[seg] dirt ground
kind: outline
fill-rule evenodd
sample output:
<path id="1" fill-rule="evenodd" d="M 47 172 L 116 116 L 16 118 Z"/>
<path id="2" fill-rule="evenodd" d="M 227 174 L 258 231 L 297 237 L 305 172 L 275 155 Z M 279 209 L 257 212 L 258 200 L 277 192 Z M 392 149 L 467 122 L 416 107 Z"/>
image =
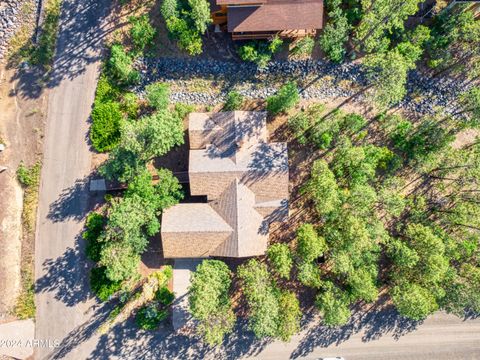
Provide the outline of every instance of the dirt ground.
<path id="1" fill-rule="evenodd" d="M 23 234 L 21 222 L 23 194 L 22 188 L 16 179 L 16 169 L 22 160 L 27 166 L 33 165 L 41 156 L 44 121 L 44 116 L 46 108 L 46 95 L 36 88 L 36 76 L 27 70 L 19 73 L 14 69 L 8 69 L 0 63 L 0 138 L 6 149 L 0 155 L 0 166 L 4 166 L 8 169 L 0 174 L 0 246 L 2 253 L 0 260 L 0 305 L 0 322 L 11 319 L 9 315 L 20 288 L 20 269 L 22 257 L 22 246 L 25 253 L 33 253 L 33 234 Z"/>

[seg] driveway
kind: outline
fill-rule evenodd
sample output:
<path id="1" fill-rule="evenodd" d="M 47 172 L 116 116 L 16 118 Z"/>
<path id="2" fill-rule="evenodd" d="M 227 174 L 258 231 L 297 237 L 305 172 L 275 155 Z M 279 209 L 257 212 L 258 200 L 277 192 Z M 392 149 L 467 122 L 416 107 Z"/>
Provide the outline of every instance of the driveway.
<path id="1" fill-rule="evenodd" d="M 101 41 L 105 31 L 100 26 L 107 12 L 108 0 L 63 0 L 61 21 L 54 67 L 48 86 L 50 90 L 46 123 L 44 157 L 41 179 L 35 252 L 36 302 L 37 307 L 35 337 L 36 339 L 62 343 L 64 348 L 66 339 L 70 338 L 72 332 L 90 320 L 95 303 L 88 294 L 88 264 L 83 254 L 82 229 L 88 206 L 87 177 L 90 173 L 91 153 L 87 142 L 88 134 L 88 120 L 94 97 L 99 68 Z M 52 352 L 52 357 L 59 357 L 57 348 L 39 347 L 36 351 L 36 359 L 42 359 Z M 69 354 L 72 358 L 81 359 L 86 358 L 78 354 Z"/>

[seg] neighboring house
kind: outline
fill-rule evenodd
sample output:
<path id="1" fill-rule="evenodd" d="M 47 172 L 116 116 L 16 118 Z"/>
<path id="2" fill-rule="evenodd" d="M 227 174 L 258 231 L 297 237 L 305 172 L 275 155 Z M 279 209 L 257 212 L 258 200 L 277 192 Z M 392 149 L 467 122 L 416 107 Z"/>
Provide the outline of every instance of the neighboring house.
<path id="1" fill-rule="evenodd" d="M 288 156 L 286 143 L 267 143 L 266 112 L 252 112 L 236 111 L 218 113 L 190 113 L 189 118 L 189 139 L 190 143 L 189 164 L 190 191 L 192 196 L 204 195 L 208 201 L 202 203 L 182 203 L 165 210 L 162 216 L 161 234 L 164 258 L 199 258 L 212 256 L 225 257 L 245 257 L 263 255 L 267 248 L 270 222 L 285 221 L 288 216 Z"/>
<path id="2" fill-rule="evenodd" d="M 282 37 L 302 37 L 316 34 L 316 31 L 323 27 L 323 0 L 210 0 L 213 24 L 224 26 L 231 33 L 234 40 L 255 39 L 266 39 L 271 38 L 275 35 Z"/>

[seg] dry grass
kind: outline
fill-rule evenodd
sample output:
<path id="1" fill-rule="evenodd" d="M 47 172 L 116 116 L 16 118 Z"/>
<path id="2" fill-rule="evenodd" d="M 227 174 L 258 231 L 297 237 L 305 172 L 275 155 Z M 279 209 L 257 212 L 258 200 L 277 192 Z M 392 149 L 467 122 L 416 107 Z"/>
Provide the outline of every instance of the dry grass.
<path id="1" fill-rule="evenodd" d="M 34 234 L 36 222 L 41 165 L 38 161 L 36 164 L 28 168 L 21 165 L 17 171 L 17 176 L 24 188 L 24 197 L 22 217 L 23 235 L 21 253 L 21 290 L 16 302 L 14 309 L 14 315 L 18 318 L 22 319 L 33 318 L 35 315 L 35 299 L 33 270 L 34 268 Z"/>
<path id="2" fill-rule="evenodd" d="M 19 16 L 23 19 L 21 26 L 17 30 L 9 42 L 7 58 L 10 64 L 14 66 L 29 58 L 29 57 L 33 51 L 33 43 L 32 39 L 35 28 L 35 2 L 30 0 L 25 2 L 20 10 Z"/>

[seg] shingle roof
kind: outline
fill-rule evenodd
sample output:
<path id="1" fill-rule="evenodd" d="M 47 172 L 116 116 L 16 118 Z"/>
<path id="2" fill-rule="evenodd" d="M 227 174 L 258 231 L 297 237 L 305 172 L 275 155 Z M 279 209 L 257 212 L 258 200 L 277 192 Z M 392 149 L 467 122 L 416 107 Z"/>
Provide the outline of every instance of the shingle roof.
<path id="1" fill-rule="evenodd" d="M 258 6 L 253 5 L 249 6 L 229 6 L 227 14 L 228 18 L 228 32 L 248 32 L 271 31 L 293 30 L 302 29 L 321 29 L 323 26 L 323 0 L 268 0 L 265 4 Z M 225 2 L 216 1 L 219 4 Z"/>
<path id="2" fill-rule="evenodd" d="M 286 143 L 267 143 L 266 112 L 243 112 L 237 111 L 212 114 L 200 113 L 191 113 L 189 120 L 189 134 L 191 147 L 189 161 L 190 190 L 192 195 L 206 195 L 209 203 L 201 204 L 179 204 L 165 211 L 162 220 L 162 238 L 165 256 L 178 257 L 209 256 L 236 257 L 257 256 L 265 253 L 268 241 L 268 226 L 271 221 L 283 221 L 288 215 L 288 158 Z"/>

